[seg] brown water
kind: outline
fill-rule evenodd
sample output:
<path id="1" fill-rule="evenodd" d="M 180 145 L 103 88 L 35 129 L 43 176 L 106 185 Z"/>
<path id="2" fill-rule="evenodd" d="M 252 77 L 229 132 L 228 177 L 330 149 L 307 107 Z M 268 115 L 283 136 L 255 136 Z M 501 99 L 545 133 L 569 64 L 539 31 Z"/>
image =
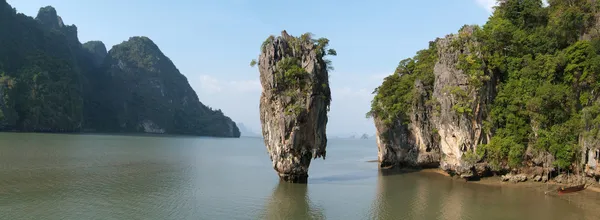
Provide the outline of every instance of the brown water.
<path id="1" fill-rule="evenodd" d="M 33 219 L 301 219 L 538 219 L 600 219 L 598 207 L 585 207 L 573 201 L 578 199 L 577 195 L 560 198 L 545 195 L 537 191 L 515 187 L 495 187 L 457 181 L 437 174 L 420 172 L 390 175 L 380 175 L 376 163 L 364 162 L 376 158 L 375 140 L 329 140 L 327 160 L 317 160 L 312 163 L 308 185 L 280 183 L 272 168 L 262 140 L 256 138 L 224 139 L 212 138 L 81 135 L 27 134 L 0 133 L 0 220 Z"/>

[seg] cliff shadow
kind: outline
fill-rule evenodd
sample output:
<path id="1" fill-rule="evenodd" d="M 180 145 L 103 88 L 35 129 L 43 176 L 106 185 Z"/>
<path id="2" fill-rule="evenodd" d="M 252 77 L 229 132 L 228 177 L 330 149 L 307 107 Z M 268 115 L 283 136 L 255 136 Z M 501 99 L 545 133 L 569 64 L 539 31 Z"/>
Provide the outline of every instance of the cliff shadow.
<path id="1" fill-rule="evenodd" d="M 370 171 L 362 171 L 360 172 L 356 172 L 343 174 L 326 176 L 314 178 L 309 178 L 309 183 L 313 184 L 317 184 L 335 182 L 339 182 L 352 181 L 368 179 L 377 177 L 377 174 L 374 174 Z"/>
<path id="2" fill-rule="evenodd" d="M 402 175 L 420 171 L 416 169 L 411 170 L 405 169 L 393 169 L 391 170 L 380 170 L 376 183 L 376 190 L 375 195 L 371 203 L 369 219 L 385 220 L 390 219 L 444 219 L 448 216 L 440 216 L 440 204 L 447 198 L 437 194 L 444 190 L 440 188 L 441 184 L 435 180 L 439 180 L 440 177 L 431 175 Z"/>
<path id="3" fill-rule="evenodd" d="M 323 209 L 312 204 L 311 203 L 308 194 L 308 184 L 297 184 L 280 181 L 278 185 L 273 190 L 271 197 L 268 201 L 260 219 L 315 219 L 326 219 Z"/>
<path id="4" fill-rule="evenodd" d="M 379 167 L 378 170 L 378 175 L 381 176 L 389 176 L 400 175 L 417 172 L 421 172 L 421 171 L 426 168 L 415 167 L 411 167 L 393 166 L 390 166 L 386 167 Z"/>

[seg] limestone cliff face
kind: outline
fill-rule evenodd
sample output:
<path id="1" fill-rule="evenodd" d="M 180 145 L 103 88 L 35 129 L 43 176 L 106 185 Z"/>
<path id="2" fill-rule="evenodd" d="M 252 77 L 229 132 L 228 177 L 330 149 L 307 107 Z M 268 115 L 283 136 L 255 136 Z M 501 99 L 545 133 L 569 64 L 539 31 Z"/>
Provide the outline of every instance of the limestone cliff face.
<path id="1" fill-rule="evenodd" d="M 41 7 L 37 14 L 36 19 L 37 20 L 43 25 L 54 29 L 59 29 L 64 27 L 65 26 L 63 22 L 61 17 L 57 15 L 57 11 L 51 6 Z"/>
<path id="2" fill-rule="evenodd" d="M 0 1 L 0 46 L 0 92 L 1 96 L 0 101 L 0 130 L 9 130 L 43 132 L 75 132 L 81 129 L 83 122 L 83 98 L 81 94 L 81 72 L 77 58 L 78 45 L 76 28 L 71 25 L 64 25 L 53 7 L 41 8 L 36 19 L 20 14 L 4 1 Z"/>
<path id="3" fill-rule="evenodd" d="M 489 118 L 489 110 L 496 95 L 497 79 L 493 73 L 489 73 L 479 51 L 480 41 L 473 35 L 474 27 L 466 26 L 457 34 L 449 35 L 434 42 L 437 55 L 431 74 L 434 78 L 431 88 L 418 79 L 413 81 L 412 89 L 404 88 L 403 92 L 412 92 L 414 98 L 410 100 L 410 108 L 405 115 L 396 116 L 392 123 L 386 123 L 382 117 L 375 114 L 374 121 L 377 131 L 378 156 L 382 167 L 398 166 L 403 167 L 439 167 L 447 172 L 465 178 L 479 177 L 489 175 L 492 170 L 498 173 L 516 172 L 520 175 L 509 174 L 505 176 L 505 180 L 520 181 L 530 179 L 537 181 L 546 181 L 548 175 L 557 171 L 555 163 L 556 159 L 551 153 L 529 145 L 522 156 L 523 164 L 517 169 L 512 169 L 506 164 L 489 164 L 484 156 L 478 155 L 477 148 L 489 143 L 494 132 L 484 129 L 484 121 Z M 590 176 L 600 176 L 598 141 L 582 134 L 579 141 L 581 147 L 583 170 Z M 538 137 L 538 123 L 532 119 L 531 124 L 532 135 Z M 466 61 L 474 63 L 478 59 L 482 62 L 480 66 L 464 66 Z M 398 76 L 410 78 L 406 80 L 414 80 L 408 76 Z"/>
<path id="4" fill-rule="evenodd" d="M 99 41 L 90 41 L 83 44 L 82 43 L 82 48 L 87 52 L 89 57 L 92 61 L 94 65 L 95 68 L 99 67 L 103 64 L 104 60 L 107 55 L 108 52 L 103 42 Z"/>
<path id="5" fill-rule="evenodd" d="M 458 35 L 451 35 L 435 41 L 435 46 L 437 53 L 437 60 L 433 69 L 434 82 L 432 88 L 427 88 L 419 79 L 414 82 L 415 99 L 409 112 L 406 117 L 401 117 L 389 125 L 385 123 L 376 114 L 374 118 L 377 131 L 377 142 L 379 150 L 379 160 L 382 167 L 396 165 L 418 167 L 440 167 L 446 171 L 468 177 L 475 175 L 474 171 L 483 172 L 481 168 L 475 169 L 477 161 L 467 161 L 462 157 L 468 152 L 474 152 L 478 145 L 487 142 L 489 136 L 484 132 L 482 122 L 487 113 L 485 106 L 490 102 L 493 95 L 493 80 L 488 80 L 485 85 L 474 89 L 469 80 L 469 76 L 457 67 L 460 57 L 469 55 L 478 56 L 462 44 L 476 45 L 476 42 L 468 42 L 473 29 L 467 25 Z M 465 108 L 460 110 L 455 106 L 461 105 Z M 464 102 L 464 100 L 475 100 L 471 102 Z"/>
<path id="6" fill-rule="evenodd" d="M 518 182 L 530 180 L 539 181 L 551 180 L 561 182 L 560 173 L 596 177 L 600 174 L 598 145 L 600 138 L 600 99 L 597 92 L 600 88 L 596 83 L 600 77 L 595 69 L 600 66 L 598 44 L 600 37 L 598 1 L 552 1 L 545 7 L 538 1 L 501 0 L 484 26 L 464 26 L 459 32 L 431 42 L 428 48 L 417 52 L 415 56 L 401 61 L 393 74 L 385 78 L 382 84 L 376 90 L 369 115 L 374 117 L 378 136 L 379 158 L 382 166 L 422 166 L 438 163 L 440 168 L 464 178 L 480 177 L 495 174 L 504 175 L 503 180 Z M 575 16 L 564 14 L 565 11 L 577 11 Z"/>
<path id="7" fill-rule="evenodd" d="M 387 124 L 380 118 L 376 116 L 374 120 L 376 127 L 376 137 L 378 148 L 378 158 L 382 167 L 388 167 L 397 165 L 415 167 L 438 167 L 440 162 L 439 136 L 435 133 L 434 124 L 431 123 L 431 115 L 433 115 L 433 108 L 425 105 L 426 100 L 429 95 L 421 81 L 416 81 L 415 86 L 418 96 L 418 100 L 412 110 L 408 118 L 401 118 L 395 121 L 391 124 Z"/>
<path id="8" fill-rule="evenodd" d="M 586 175 L 594 177 L 600 177 L 600 141 L 596 138 L 586 137 L 580 137 L 580 143 L 582 148 L 581 155 L 581 162 L 583 165 L 583 171 Z"/>
<path id="9" fill-rule="evenodd" d="M 146 37 L 132 37 L 127 41 L 115 46 L 109 51 L 103 66 L 103 83 L 97 92 L 105 92 L 104 97 L 110 97 L 102 102 L 109 106 L 103 117 L 115 130 L 126 132 L 160 133 L 230 137 L 239 137 L 240 133 L 235 123 L 220 111 L 211 109 L 200 102 L 196 94 L 189 84 L 186 77 L 182 75 L 169 58 L 164 55 L 153 41 Z"/>
<path id="10" fill-rule="evenodd" d="M 271 37 L 264 43 L 258 62 L 262 92 L 260 99 L 260 117 L 264 141 L 275 169 L 282 180 L 290 182 L 306 182 L 308 177 L 308 171 L 311 160 L 320 157 L 325 158 L 327 141 L 326 133 L 327 117 L 331 96 L 329 86 L 327 61 L 323 59 L 326 41 L 316 42 L 307 35 L 298 38 L 288 35 L 284 30 L 281 36 Z"/>
<path id="11" fill-rule="evenodd" d="M 441 139 L 439 147 L 443 158 L 439 164 L 442 169 L 464 175 L 470 176 L 475 161 L 466 161 L 462 156 L 467 152 L 474 152 L 478 145 L 487 143 L 489 136 L 483 130 L 483 119 L 487 118 L 486 105 L 492 101 L 493 91 L 493 81 L 489 80 L 481 86 L 474 85 L 465 72 L 457 67 L 459 62 L 459 57 L 470 55 L 476 57 L 481 56 L 466 45 L 479 46 L 470 37 L 473 31 L 471 26 L 467 26 L 457 35 L 450 35 L 437 41 L 438 55 L 439 59 L 434 68 L 435 82 L 433 92 L 433 96 L 439 101 L 440 111 L 433 119 L 436 128 Z M 464 105 L 465 109 L 461 112 L 456 105 Z M 461 103 L 465 100 L 472 100 L 471 102 Z"/>
<path id="12" fill-rule="evenodd" d="M 99 41 L 91 41 L 84 44 L 79 43 L 76 25 L 67 25 L 52 6 L 41 7 L 35 18 L 19 13 L 4 0 L 0 0 L 0 74 L 0 131 L 67 132 L 94 132 L 161 133 L 229 137 L 240 137 L 239 130 L 234 122 L 219 110 L 214 110 L 202 104 L 186 79 L 152 41 L 144 37 L 135 37 L 116 46 L 108 53 L 104 44 Z"/>

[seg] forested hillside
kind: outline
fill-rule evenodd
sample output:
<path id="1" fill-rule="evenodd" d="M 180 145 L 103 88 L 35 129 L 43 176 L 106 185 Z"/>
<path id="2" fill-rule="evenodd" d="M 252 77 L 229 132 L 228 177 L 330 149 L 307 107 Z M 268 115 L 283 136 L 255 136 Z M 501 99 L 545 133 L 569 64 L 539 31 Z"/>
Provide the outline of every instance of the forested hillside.
<path id="1" fill-rule="evenodd" d="M 598 2 L 590 0 L 548 0 L 549 6 L 544 6 L 541 0 L 502 0 L 484 26 L 465 26 L 458 33 L 432 42 L 429 48 L 418 52 L 415 57 L 401 61 L 395 73 L 387 78 L 377 90 L 369 115 L 382 122 L 377 126 L 384 144 L 399 145 L 388 137 L 403 135 L 421 137 L 425 131 L 413 128 L 426 123 L 433 124 L 427 132 L 433 133 L 434 139 L 428 148 L 440 149 L 442 167 L 449 164 L 448 169 L 461 173 L 461 169 L 469 170 L 475 164 L 482 164 L 496 171 L 535 166 L 575 169 L 582 151 L 587 149 L 591 143 L 597 143 L 600 111 L 599 97 L 600 87 L 600 48 Z M 408 141 L 417 149 L 425 142 L 413 139 Z M 415 119 L 414 114 L 426 116 Z"/>
<path id="2" fill-rule="evenodd" d="M 74 132 L 87 131 L 104 132 L 163 133 L 239 137 L 239 131 L 234 122 L 219 110 L 213 110 L 201 103 L 186 79 L 150 39 L 143 37 L 131 39 L 144 39 L 144 41 L 127 41 L 108 52 L 101 41 L 93 41 L 82 44 L 78 41 L 76 25 L 65 25 L 52 6 L 42 7 L 35 19 L 19 13 L 4 0 L 0 0 L 0 93 L 0 130 L 32 131 L 37 132 Z"/>

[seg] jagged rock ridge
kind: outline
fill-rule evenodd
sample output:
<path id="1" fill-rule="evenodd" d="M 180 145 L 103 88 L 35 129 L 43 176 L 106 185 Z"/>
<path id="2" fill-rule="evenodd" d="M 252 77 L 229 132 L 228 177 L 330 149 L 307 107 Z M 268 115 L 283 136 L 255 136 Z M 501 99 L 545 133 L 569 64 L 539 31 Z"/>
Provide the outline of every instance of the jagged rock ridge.
<path id="1" fill-rule="evenodd" d="M 99 41 L 88 41 L 82 45 L 83 49 L 85 49 L 87 53 L 89 53 L 90 58 L 96 68 L 101 67 L 108 53 L 106 47 L 103 42 Z"/>
<path id="2" fill-rule="evenodd" d="M 152 133 L 168 133 L 215 136 L 234 136 L 239 137 L 240 133 L 234 122 L 219 110 L 215 111 L 207 107 L 200 102 L 196 94 L 189 84 L 186 77 L 182 75 L 169 58 L 164 55 L 153 41 L 146 37 L 131 37 L 129 40 L 114 46 L 108 53 L 104 62 L 105 76 L 109 79 L 105 85 L 108 96 L 113 98 L 109 104 L 111 115 L 107 115 L 103 118 L 111 117 L 121 131 Z"/>
<path id="3" fill-rule="evenodd" d="M 4 45 L 0 51 L 0 130 L 30 131 L 39 132 L 129 132 L 183 134 L 229 137 L 239 137 L 239 131 L 234 122 L 219 110 L 213 110 L 202 104 L 186 79 L 150 39 L 143 37 L 136 37 L 115 47 L 108 53 L 104 44 L 98 40 L 82 44 L 78 41 L 76 25 L 66 25 L 53 7 L 47 6 L 40 9 L 35 19 L 19 13 L 4 0 L 0 0 L 0 44 Z"/>
<path id="4" fill-rule="evenodd" d="M 290 182 L 306 182 L 308 177 L 308 169 L 312 159 L 321 157 L 325 159 L 327 141 L 326 132 L 327 118 L 331 97 L 328 79 L 328 71 L 331 67 L 328 61 L 322 58 L 326 55 L 335 55 L 335 51 L 331 49 L 327 50 L 328 39 L 322 38 L 314 41 L 309 33 L 298 37 L 292 37 L 284 31 L 277 37 L 271 36 L 263 43 L 258 63 L 262 92 L 260 99 L 260 117 L 264 141 L 275 169 L 282 180 Z"/>
<path id="5" fill-rule="evenodd" d="M 402 115 L 387 123 L 381 115 L 373 113 L 377 134 L 379 158 L 382 167 L 397 166 L 424 167 L 439 167 L 451 174 L 457 174 L 464 178 L 469 178 L 485 175 L 490 171 L 486 163 L 481 163 L 474 153 L 478 145 L 488 144 L 491 134 L 485 132 L 483 123 L 488 114 L 487 105 L 492 102 L 495 94 L 495 80 L 485 77 L 491 74 L 485 74 L 476 80 L 459 67 L 460 57 L 477 57 L 481 55 L 472 49 L 479 46 L 472 36 L 475 26 L 464 26 L 458 33 L 449 35 L 444 38 L 439 38 L 432 42 L 427 52 L 432 53 L 431 74 L 433 81 L 428 83 L 418 78 L 412 81 L 413 100 L 406 115 Z M 395 77 L 406 77 L 402 75 L 415 73 L 397 72 Z M 477 69 L 485 72 L 485 65 Z M 475 82 L 482 85 L 475 86 Z"/>

